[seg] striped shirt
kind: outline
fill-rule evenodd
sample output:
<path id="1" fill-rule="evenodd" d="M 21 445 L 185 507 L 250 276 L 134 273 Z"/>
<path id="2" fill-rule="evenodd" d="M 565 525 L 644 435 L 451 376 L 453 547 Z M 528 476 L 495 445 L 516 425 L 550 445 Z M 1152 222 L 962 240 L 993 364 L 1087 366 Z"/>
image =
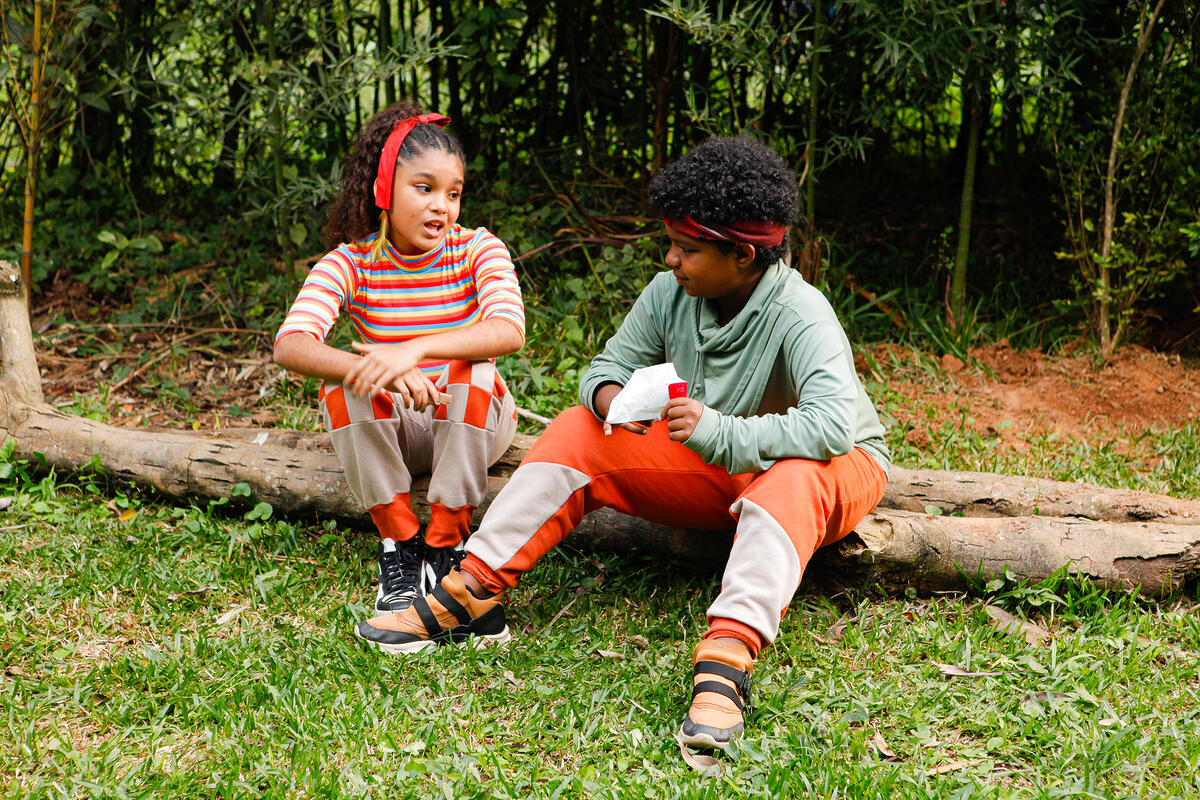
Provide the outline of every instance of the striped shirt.
<path id="1" fill-rule="evenodd" d="M 487 319 L 506 319 L 524 331 L 525 314 L 519 285 L 508 248 L 486 228 L 466 229 L 455 223 L 439 247 L 424 254 L 410 256 L 399 253 L 387 242 L 380 260 L 371 264 L 368 253 L 377 234 L 358 242 L 340 245 L 313 266 L 276 336 L 276 341 L 288 333 L 305 332 L 323 343 L 341 311 L 345 311 L 364 343 L 397 343 L 430 334 L 453 331 Z M 442 371 L 446 359 L 420 362 L 421 370 L 434 377 Z"/>

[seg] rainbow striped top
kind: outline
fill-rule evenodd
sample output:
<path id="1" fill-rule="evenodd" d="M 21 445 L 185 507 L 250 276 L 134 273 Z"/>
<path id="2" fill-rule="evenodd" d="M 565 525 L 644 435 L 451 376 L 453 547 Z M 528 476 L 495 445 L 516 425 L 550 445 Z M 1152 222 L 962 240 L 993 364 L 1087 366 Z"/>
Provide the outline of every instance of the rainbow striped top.
<path id="1" fill-rule="evenodd" d="M 371 264 L 368 253 L 377 234 L 360 241 L 341 245 L 313 266 L 276 336 L 276 341 L 288 333 L 305 332 L 323 343 L 341 311 L 345 310 L 361 340 L 371 343 L 397 343 L 430 334 L 456 330 L 489 318 L 507 319 L 524 332 L 525 316 L 521 293 L 510 253 L 501 240 L 484 228 L 466 229 L 454 223 L 439 247 L 423 254 L 409 256 L 398 253 L 389 242 L 384 246 L 382 259 Z M 433 360 L 420 363 L 423 372 L 435 377 L 448 361 Z"/>

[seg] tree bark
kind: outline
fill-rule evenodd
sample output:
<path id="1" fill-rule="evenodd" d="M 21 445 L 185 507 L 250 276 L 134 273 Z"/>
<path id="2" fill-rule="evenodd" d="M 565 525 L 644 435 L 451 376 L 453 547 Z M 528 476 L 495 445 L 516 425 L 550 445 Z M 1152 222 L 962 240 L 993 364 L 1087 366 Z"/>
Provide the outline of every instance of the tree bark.
<path id="1" fill-rule="evenodd" d="M 1200 502 L 1131 491 L 1005 475 L 894 468 L 884 501 L 847 539 L 818 553 L 805 579 L 823 584 L 873 586 L 895 593 L 910 587 L 922 592 L 969 589 L 972 579 L 1006 573 L 1036 581 L 1066 567 L 1107 587 L 1136 589 L 1147 595 L 1161 595 L 1200 575 Z M 217 434 L 118 428 L 59 412 L 42 401 L 18 268 L 0 261 L 0 330 L 3 334 L 3 371 L 0 375 L 0 440 L 17 439 L 16 457 L 29 459 L 41 452 L 48 466 L 63 474 L 101 467 L 113 480 L 146 486 L 179 503 L 226 498 L 237 483 L 249 484 L 256 501 L 265 501 L 284 514 L 335 518 L 369 527 L 369 519 L 352 498 L 326 436 L 295 431 L 236 429 Z M 693 567 L 720 567 L 728 550 L 732 532 L 701 532 L 663 527 L 606 509 L 588 515 L 569 540 L 603 550 L 622 551 L 636 547 Z M 507 454 L 489 472 L 486 507 L 512 474 L 534 437 L 519 435 Z M 417 515 L 427 517 L 426 478 L 419 478 L 411 491 Z"/>
<path id="2" fill-rule="evenodd" d="M 1120 321 L 1116 332 L 1112 331 L 1112 317 L 1113 291 L 1110 261 L 1114 232 L 1116 209 L 1115 187 L 1119 148 L 1125 113 L 1136 73 L 1164 4 L 1164 0 L 1159 0 L 1147 21 L 1146 15 L 1150 0 L 1143 0 L 1139 12 L 1138 37 L 1133 57 L 1125 76 L 1118 100 L 1104 180 L 1104 199 L 1102 215 L 1102 227 L 1098 259 L 1099 267 L 1098 306 L 1100 353 L 1104 360 L 1110 359 L 1119 341 Z"/>

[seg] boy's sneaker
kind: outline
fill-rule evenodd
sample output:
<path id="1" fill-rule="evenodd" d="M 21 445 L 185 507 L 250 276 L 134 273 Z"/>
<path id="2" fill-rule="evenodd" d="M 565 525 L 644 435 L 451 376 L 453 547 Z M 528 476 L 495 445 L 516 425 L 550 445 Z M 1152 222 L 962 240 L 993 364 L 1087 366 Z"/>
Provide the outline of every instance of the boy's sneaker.
<path id="1" fill-rule="evenodd" d="M 740 736 L 744 729 L 744 716 L 750 697 L 754 660 L 746 646 L 741 643 L 714 639 L 700 641 L 693 655 L 694 673 L 691 705 L 678 734 L 679 741 L 686 746 L 708 749 L 725 749 L 732 740 Z"/>
<path id="2" fill-rule="evenodd" d="M 507 643 L 511 637 L 505 622 L 504 607 L 499 594 L 482 600 L 476 597 L 465 586 L 461 572 L 453 569 L 429 595 L 418 598 L 404 611 L 379 616 L 359 623 L 354 629 L 355 635 L 391 655 L 414 653 L 445 644 L 459 643 L 477 648 Z"/>
<path id="3" fill-rule="evenodd" d="M 425 549 L 423 572 L 424 585 L 422 593 L 427 594 L 433 591 L 452 570 L 457 569 L 465 554 L 465 542 L 461 542 L 456 545 L 443 547 L 431 547 L 427 545 Z"/>
<path id="4" fill-rule="evenodd" d="M 397 543 L 388 538 L 381 541 L 378 557 L 379 570 L 378 589 L 374 609 L 379 612 L 390 612 L 401 611 L 409 607 L 421 592 L 421 579 L 423 571 L 423 542 L 419 536 Z"/>

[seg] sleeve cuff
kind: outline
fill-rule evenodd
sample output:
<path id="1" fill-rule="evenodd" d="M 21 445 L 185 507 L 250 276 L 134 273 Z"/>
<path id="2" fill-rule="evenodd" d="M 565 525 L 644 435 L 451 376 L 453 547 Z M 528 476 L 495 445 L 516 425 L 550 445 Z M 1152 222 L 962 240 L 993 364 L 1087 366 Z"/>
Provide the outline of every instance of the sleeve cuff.
<path id="1" fill-rule="evenodd" d="M 690 449 L 708 463 L 713 463 L 713 454 L 720 429 L 720 413 L 706 405 L 691 435 L 683 444 Z"/>

